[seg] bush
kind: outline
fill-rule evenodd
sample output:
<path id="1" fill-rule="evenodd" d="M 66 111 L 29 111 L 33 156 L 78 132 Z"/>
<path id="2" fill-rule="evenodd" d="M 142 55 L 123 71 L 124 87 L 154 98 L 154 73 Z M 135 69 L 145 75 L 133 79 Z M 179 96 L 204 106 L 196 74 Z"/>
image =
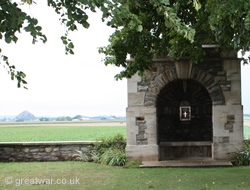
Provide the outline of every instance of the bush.
<path id="1" fill-rule="evenodd" d="M 97 140 L 98 142 L 95 143 L 82 153 L 82 160 L 87 161 L 93 161 L 97 163 L 100 163 L 108 165 L 117 166 L 124 166 L 127 160 L 125 152 L 126 143 L 126 139 L 120 134 L 118 134 L 113 137 L 103 137 Z"/>
<path id="2" fill-rule="evenodd" d="M 124 150 L 114 149 L 110 148 L 105 151 L 104 152 L 101 156 L 100 159 L 100 163 L 113 166 L 121 166 L 125 165 L 127 158 L 126 160 L 126 155 Z"/>
<path id="3" fill-rule="evenodd" d="M 250 140 L 246 140 L 245 142 L 244 140 L 244 150 L 238 153 L 236 153 L 236 155 L 234 159 L 232 161 L 233 165 L 240 166 L 245 166 L 250 165 Z"/>

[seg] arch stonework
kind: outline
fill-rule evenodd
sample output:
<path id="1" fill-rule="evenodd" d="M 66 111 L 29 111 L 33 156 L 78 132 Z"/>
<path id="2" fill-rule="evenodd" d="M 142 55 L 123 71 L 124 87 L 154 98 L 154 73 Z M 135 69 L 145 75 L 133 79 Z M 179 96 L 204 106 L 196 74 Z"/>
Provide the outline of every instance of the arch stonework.
<path id="1" fill-rule="evenodd" d="M 200 83 L 207 89 L 214 105 L 224 105 L 225 103 L 225 98 L 222 90 L 220 86 L 218 81 L 216 81 L 212 75 L 204 71 L 203 71 L 197 67 L 192 67 L 192 64 L 189 65 L 190 69 L 184 69 L 181 71 L 177 72 L 177 69 L 179 65 L 174 68 L 169 69 L 157 74 L 150 82 L 147 90 L 145 94 L 144 105 L 147 106 L 154 106 L 156 105 L 157 97 L 163 87 L 164 87 L 170 82 L 179 79 L 192 79 L 199 82 Z M 186 63 L 180 63 L 183 64 L 188 64 Z M 187 77 L 182 77 L 185 76 Z"/>

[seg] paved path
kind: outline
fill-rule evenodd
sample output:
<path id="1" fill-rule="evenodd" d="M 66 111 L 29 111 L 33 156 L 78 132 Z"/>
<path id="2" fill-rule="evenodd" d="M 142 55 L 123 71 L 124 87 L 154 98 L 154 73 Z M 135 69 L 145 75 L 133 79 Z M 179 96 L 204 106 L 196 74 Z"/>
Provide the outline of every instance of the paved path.
<path id="1" fill-rule="evenodd" d="M 199 160 L 195 159 L 193 160 L 178 160 L 160 161 L 146 161 L 142 162 L 142 165 L 140 165 L 140 168 L 154 168 L 173 167 L 192 167 L 190 168 L 197 167 L 231 167 L 232 165 L 232 163 L 227 161 L 222 161 L 209 159 L 205 160 Z"/>

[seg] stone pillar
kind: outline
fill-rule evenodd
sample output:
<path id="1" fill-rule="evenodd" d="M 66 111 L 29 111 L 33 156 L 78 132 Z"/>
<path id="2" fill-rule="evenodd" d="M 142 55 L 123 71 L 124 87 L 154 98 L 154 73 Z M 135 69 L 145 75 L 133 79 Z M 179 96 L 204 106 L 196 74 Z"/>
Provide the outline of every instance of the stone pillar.
<path id="1" fill-rule="evenodd" d="M 127 140 L 126 153 L 129 160 L 152 161 L 158 160 L 158 149 L 157 140 L 156 119 L 156 107 L 144 107 L 145 89 L 138 87 L 138 83 L 141 84 L 141 79 L 137 74 L 130 79 L 128 79 L 128 97 L 127 120 Z"/>

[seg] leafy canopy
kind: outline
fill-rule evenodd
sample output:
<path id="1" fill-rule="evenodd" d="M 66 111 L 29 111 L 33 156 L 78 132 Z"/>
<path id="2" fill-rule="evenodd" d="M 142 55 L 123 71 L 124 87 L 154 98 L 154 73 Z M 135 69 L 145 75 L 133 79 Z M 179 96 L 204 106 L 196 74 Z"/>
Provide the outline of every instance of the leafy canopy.
<path id="1" fill-rule="evenodd" d="M 94 12 L 98 9 L 102 11 L 102 20 L 106 22 L 108 26 L 115 28 L 115 32 L 110 36 L 109 40 L 110 44 L 99 49 L 99 53 L 104 53 L 106 57 L 104 60 L 105 65 L 113 65 L 125 68 L 122 72 L 116 75 L 117 80 L 126 77 L 130 77 L 137 72 L 141 74 L 151 66 L 152 62 L 152 58 L 166 53 L 176 59 L 187 56 L 195 63 L 201 61 L 204 54 L 202 49 L 202 45 L 207 44 L 217 44 L 220 49 L 224 51 L 233 51 L 237 52 L 241 50 L 244 53 L 249 51 L 250 9 L 250 0 L 149 0 L 48 0 L 48 6 L 53 7 L 56 13 L 60 15 L 60 22 L 66 26 L 65 35 L 61 37 L 62 41 L 65 46 L 66 54 L 74 54 L 73 50 L 74 46 L 72 41 L 68 37 L 68 33 L 77 30 L 79 25 L 85 28 L 89 28 L 87 10 Z M 39 22 L 25 13 L 19 8 L 23 5 L 10 0 L 1 0 L 0 5 L 0 39 L 4 39 L 8 43 L 17 42 L 16 32 L 20 32 L 21 28 L 33 37 L 33 44 L 39 39 L 46 43 L 46 37 L 42 32 L 42 28 L 36 24 Z M 12 79 L 17 78 L 19 88 L 22 84 L 26 84 L 24 72 L 16 71 L 15 67 L 10 65 L 8 61 L 8 57 L 1 55 L 1 57 L 7 66 Z M 128 53 L 134 58 L 129 64 L 126 60 Z M 32 4 L 34 0 L 21 0 L 23 4 L 27 3 Z"/>

